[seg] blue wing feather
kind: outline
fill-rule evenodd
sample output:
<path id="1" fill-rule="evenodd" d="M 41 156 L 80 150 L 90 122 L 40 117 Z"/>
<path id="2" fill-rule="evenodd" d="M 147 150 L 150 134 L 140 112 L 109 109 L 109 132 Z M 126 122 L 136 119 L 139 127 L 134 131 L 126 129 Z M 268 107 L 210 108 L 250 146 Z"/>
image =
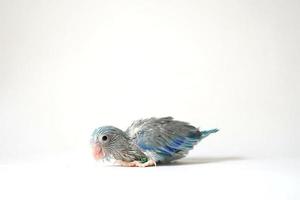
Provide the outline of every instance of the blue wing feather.
<path id="1" fill-rule="evenodd" d="M 128 128 L 127 133 L 132 137 L 134 141 L 137 145 L 142 151 L 147 152 L 157 161 L 166 162 L 178 159 L 184 157 L 193 147 L 195 145 L 201 140 L 206 137 L 211 133 L 219 131 L 216 129 L 205 131 L 201 131 L 185 122 L 177 121 L 173 120 L 170 116 L 166 118 L 152 118 L 144 120 L 140 120 L 135 122 Z"/>

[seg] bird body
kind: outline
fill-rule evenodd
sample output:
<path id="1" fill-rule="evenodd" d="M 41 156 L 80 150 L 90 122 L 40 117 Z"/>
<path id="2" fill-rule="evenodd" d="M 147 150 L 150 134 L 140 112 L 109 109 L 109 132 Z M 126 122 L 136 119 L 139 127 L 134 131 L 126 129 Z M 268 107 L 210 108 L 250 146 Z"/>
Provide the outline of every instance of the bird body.
<path id="1" fill-rule="evenodd" d="M 97 159 L 104 158 L 108 159 L 113 158 L 123 165 L 128 166 L 143 166 L 156 165 L 156 163 L 166 163 L 185 157 L 192 148 L 200 141 L 211 133 L 215 133 L 219 129 L 214 129 L 206 131 L 201 131 L 197 128 L 185 122 L 175 120 L 171 117 L 157 118 L 151 118 L 134 121 L 131 125 L 125 132 L 113 126 L 108 126 L 100 127 L 93 132 L 91 142 L 93 146 L 94 157 Z"/>

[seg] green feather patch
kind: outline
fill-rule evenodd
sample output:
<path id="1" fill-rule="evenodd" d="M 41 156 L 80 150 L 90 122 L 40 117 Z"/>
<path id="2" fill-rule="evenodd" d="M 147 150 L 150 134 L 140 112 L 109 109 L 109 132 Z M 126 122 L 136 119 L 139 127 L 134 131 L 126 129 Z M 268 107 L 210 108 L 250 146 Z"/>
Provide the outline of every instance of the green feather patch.
<path id="1" fill-rule="evenodd" d="M 141 163 L 146 163 L 148 160 L 148 158 L 144 157 L 143 156 L 140 160 Z"/>

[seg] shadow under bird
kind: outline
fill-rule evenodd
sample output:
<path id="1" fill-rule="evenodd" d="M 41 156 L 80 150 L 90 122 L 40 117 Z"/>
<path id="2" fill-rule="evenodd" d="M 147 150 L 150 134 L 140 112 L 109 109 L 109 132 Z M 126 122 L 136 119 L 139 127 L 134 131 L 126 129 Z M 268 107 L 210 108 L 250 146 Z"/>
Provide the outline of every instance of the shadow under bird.
<path id="1" fill-rule="evenodd" d="M 165 117 L 163 118 L 151 118 L 134 121 L 131 125 L 125 132 L 113 126 L 105 126 L 97 128 L 93 133 L 90 142 L 92 146 L 94 158 L 97 160 L 102 159 L 108 159 L 106 160 L 115 159 L 121 166 L 136 167 L 141 167 L 154 166 L 160 163 L 166 163 L 185 157 L 188 153 L 197 143 L 210 134 L 218 131 L 218 129 L 214 129 L 202 131 L 186 122 L 179 121 L 175 120 L 171 117 Z"/>

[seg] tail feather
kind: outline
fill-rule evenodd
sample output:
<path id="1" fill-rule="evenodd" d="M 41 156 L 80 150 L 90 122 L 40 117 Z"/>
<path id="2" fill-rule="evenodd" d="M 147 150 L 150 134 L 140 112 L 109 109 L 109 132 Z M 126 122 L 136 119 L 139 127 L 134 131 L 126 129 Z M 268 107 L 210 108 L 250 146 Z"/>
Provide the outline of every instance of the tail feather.
<path id="1" fill-rule="evenodd" d="M 201 139 L 205 138 L 206 137 L 212 133 L 215 133 L 219 131 L 219 129 L 209 129 L 211 130 L 200 131 L 201 135 Z"/>

